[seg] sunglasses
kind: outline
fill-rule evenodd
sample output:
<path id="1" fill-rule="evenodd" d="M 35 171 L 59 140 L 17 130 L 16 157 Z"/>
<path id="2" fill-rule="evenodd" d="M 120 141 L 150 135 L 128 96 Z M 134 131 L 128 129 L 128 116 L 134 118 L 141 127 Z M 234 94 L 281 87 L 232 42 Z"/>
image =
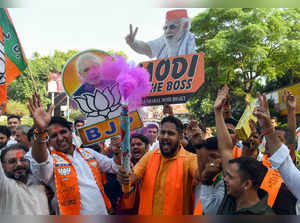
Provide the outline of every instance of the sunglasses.
<path id="1" fill-rule="evenodd" d="M 169 25 L 165 25 L 163 28 L 163 30 L 167 30 L 168 29 L 173 30 L 177 28 L 177 25 L 173 24 Z"/>

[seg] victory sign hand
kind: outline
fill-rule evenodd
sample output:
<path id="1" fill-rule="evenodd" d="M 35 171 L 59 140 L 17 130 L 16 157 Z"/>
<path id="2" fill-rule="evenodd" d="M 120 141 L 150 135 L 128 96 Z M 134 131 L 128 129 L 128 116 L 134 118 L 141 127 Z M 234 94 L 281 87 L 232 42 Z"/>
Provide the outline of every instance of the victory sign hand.
<path id="1" fill-rule="evenodd" d="M 284 102 L 286 105 L 288 110 L 292 109 L 296 109 L 296 99 L 295 97 L 290 91 L 284 90 L 283 97 Z"/>
<path id="2" fill-rule="evenodd" d="M 256 107 L 253 113 L 258 119 L 258 121 L 263 130 L 264 129 L 272 128 L 272 125 L 269 110 L 267 99 L 265 94 L 261 95 L 258 91 L 257 94 L 257 96 L 259 104 L 260 105 Z"/>
<path id="3" fill-rule="evenodd" d="M 132 24 L 130 24 L 130 33 L 125 37 L 127 38 L 125 38 L 128 45 L 132 45 L 134 43 L 135 37 L 137 33 L 138 29 L 138 27 L 135 28 L 134 33 L 133 30 Z"/>
<path id="4" fill-rule="evenodd" d="M 218 95 L 215 102 L 214 106 L 214 110 L 215 112 L 219 112 L 221 111 L 223 106 L 228 98 L 229 93 L 229 89 L 227 85 L 225 85 L 222 89 L 218 91 Z"/>

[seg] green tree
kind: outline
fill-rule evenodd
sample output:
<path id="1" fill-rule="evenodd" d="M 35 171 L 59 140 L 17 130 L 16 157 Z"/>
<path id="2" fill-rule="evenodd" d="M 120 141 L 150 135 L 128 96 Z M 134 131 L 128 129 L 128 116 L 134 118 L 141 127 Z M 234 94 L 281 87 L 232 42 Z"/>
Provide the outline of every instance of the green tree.
<path id="1" fill-rule="evenodd" d="M 16 114 L 22 117 L 24 116 L 28 116 L 29 114 L 29 112 L 26 105 L 17 101 L 9 100 L 7 102 L 6 114 Z"/>
<path id="2" fill-rule="evenodd" d="M 118 55 L 126 58 L 127 60 L 128 58 L 128 57 L 124 51 L 120 51 L 110 50 L 106 52 L 109 53 L 111 55 Z"/>
<path id="3" fill-rule="evenodd" d="M 50 99 L 48 97 L 47 88 L 47 84 L 49 76 L 51 72 L 61 73 L 63 67 L 67 61 L 69 59 L 79 51 L 77 50 L 70 50 L 66 52 L 55 50 L 53 56 L 47 55 L 49 56 L 41 56 L 36 52 L 31 59 L 27 60 L 31 69 L 33 76 L 37 86 L 38 91 L 41 95 L 42 99 L 45 104 L 50 103 Z M 34 91 L 33 85 L 30 76 L 29 71 L 27 68 L 24 73 L 18 76 L 18 78 L 9 85 L 7 90 L 7 94 L 8 98 L 17 101 L 24 103 L 27 103 L 27 98 L 31 96 Z"/>
<path id="4" fill-rule="evenodd" d="M 260 85 L 259 81 L 263 80 L 270 81 L 278 78 L 282 78 L 287 74 L 291 75 L 290 81 L 297 80 L 300 76 L 300 9 L 265 9 L 259 8 L 243 9 L 239 8 L 229 9 L 222 9 L 214 8 L 201 13 L 192 19 L 192 27 L 191 31 L 195 34 L 197 50 L 205 52 L 205 82 L 189 103 L 189 108 L 198 119 L 202 120 L 205 124 L 212 125 L 214 120 L 212 107 L 218 91 L 225 83 L 229 85 L 231 92 L 231 105 L 234 117 L 238 119 L 244 110 L 246 93 L 254 94 L 254 90 Z"/>
<path id="5" fill-rule="evenodd" d="M 84 118 L 83 115 L 79 109 L 74 109 L 76 110 L 72 110 L 72 112 L 71 112 L 69 117 L 71 121 L 72 120 L 74 121 L 78 118 Z"/>

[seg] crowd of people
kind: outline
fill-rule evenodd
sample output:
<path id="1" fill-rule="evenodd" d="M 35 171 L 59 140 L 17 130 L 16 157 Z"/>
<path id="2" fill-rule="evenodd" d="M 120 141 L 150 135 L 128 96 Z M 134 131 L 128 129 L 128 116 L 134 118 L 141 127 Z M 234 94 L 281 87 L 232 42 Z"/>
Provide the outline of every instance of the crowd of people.
<path id="1" fill-rule="evenodd" d="M 164 105 L 164 117 L 158 124 L 153 123 L 131 133 L 130 143 L 131 161 L 131 173 L 127 173 L 121 163 L 121 140 L 119 136 L 110 139 L 110 143 L 103 141 L 91 146 L 84 146 L 75 129 L 84 125 L 84 119 L 78 119 L 73 123 L 59 116 L 52 116 L 53 105 L 48 111 L 44 110 L 39 94 L 29 99 L 28 108 L 34 121 L 33 126 L 22 125 L 20 117 L 16 115 L 7 116 L 7 126 L 0 126 L 1 153 L 0 188 L 0 213 L 12 215 L 138 215 L 260 215 L 299 215 L 300 183 L 300 172 L 295 165 L 296 159 L 296 99 L 290 92 L 285 92 L 284 97 L 288 110 L 287 127 L 281 127 L 270 117 L 266 95 L 257 94 L 258 104 L 254 111 L 257 121 L 250 119 L 251 134 L 246 141 L 239 139 L 236 131 L 237 121 L 232 116 L 227 104 L 230 89 L 226 86 L 219 91 L 214 105 L 215 127 L 205 126 L 194 119 L 184 124 L 174 116 L 171 105 Z M 122 185 L 130 185 L 130 192 L 122 192 Z"/>
<path id="2" fill-rule="evenodd" d="M 240 117 L 232 117 L 229 102 L 230 95 L 228 86 L 224 86 L 218 93 L 214 106 L 215 127 L 191 118 L 188 123 L 184 123 L 174 115 L 170 105 L 165 105 L 163 111 L 164 118 L 158 123 L 153 123 L 131 133 L 130 143 L 131 171 L 127 172 L 121 164 L 121 137 L 117 136 L 110 139 L 108 143 L 103 141 L 90 146 L 83 145 L 76 129 L 85 125 L 85 120 L 77 119 L 73 123 L 60 116 L 52 116 L 53 104 L 46 112 L 38 94 L 34 94 L 28 101 L 28 108 L 35 124 L 31 126 L 21 124 L 21 118 L 15 114 L 7 117 L 7 125 L 0 126 L 0 214 L 11 215 L 166 215 L 170 216 L 189 215 L 300 215 L 300 172 L 296 166 L 298 156 L 296 149 L 296 98 L 287 90 L 283 97 L 288 111 L 286 127 L 278 126 L 275 119 L 270 116 L 266 95 L 257 93 L 257 105 L 253 113 L 257 120 L 249 119 L 251 132 L 246 140 L 239 138 L 236 129 Z M 195 44 L 193 34 L 189 32 L 190 24 L 186 10 L 172 10 L 167 13 L 163 36 L 156 40 L 145 42 L 136 40 L 137 28 L 133 32 L 132 25 L 126 40 L 130 47 L 139 53 L 152 57 L 160 58 L 193 53 Z M 122 188 L 130 188 L 126 193 Z M 3 104 L 0 109 L 2 114 Z"/>

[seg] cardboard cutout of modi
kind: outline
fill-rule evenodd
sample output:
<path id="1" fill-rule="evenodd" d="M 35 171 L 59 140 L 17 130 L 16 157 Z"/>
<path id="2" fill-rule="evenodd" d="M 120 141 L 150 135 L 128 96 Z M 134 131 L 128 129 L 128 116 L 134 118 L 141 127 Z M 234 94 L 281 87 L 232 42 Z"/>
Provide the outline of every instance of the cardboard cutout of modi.
<path id="1" fill-rule="evenodd" d="M 195 48 L 195 38 L 193 33 L 189 32 L 191 25 L 190 19 L 188 17 L 186 9 L 178 9 L 166 12 L 166 21 L 164 27 L 163 26 L 164 34 L 160 38 L 147 42 L 142 41 L 134 39 L 137 33 L 138 29 L 137 27 L 133 32 L 132 25 L 130 25 L 130 33 L 126 37 L 126 41 L 129 46 L 135 51 L 140 54 L 144 54 L 150 58 L 155 58 L 159 59 L 161 58 L 177 56 L 188 54 L 196 53 Z"/>
<path id="2" fill-rule="evenodd" d="M 118 85 L 115 80 L 105 78 L 98 75 L 93 75 L 93 69 L 96 74 L 103 61 L 105 56 L 111 56 L 105 52 L 98 50 L 88 50 L 79 53 L 71 58 L 66 64 L 62 72 L 63 75 L 62 80 L 65 91 L 72 99 L 76 101 L 81 111 L 87 117 L 86 123 L 87 125 L 100 122 L 119 116 L 121 109 L 121 98 Z"/>
<path id="3" fill-rule="evenodd" d="M 64 67 L 62 73 L 62 80 L 65 91 L 72 99 L 76 101 L 81 111 L 87 118 L 85 126 L 77 129 L 82 141 L 84 145 L 90 145 L 114 136 L 120 134 L 127 137 L 125 141 L 127 150 L 129 141 L 128 137 L 131 130 L 139 128 L 143 126 L 138 110 L 142 104 L 142 98 L 148 95 L 151 90 L 151 83 L 149 80 L 150 75 L 148 71 L 138 65 L 136 66 L 127 63 L 124 57 L 117 55 L 112 56 L 102 51 L 96 50 L 88 50 L 79 53 L 71 58 Z"/>

